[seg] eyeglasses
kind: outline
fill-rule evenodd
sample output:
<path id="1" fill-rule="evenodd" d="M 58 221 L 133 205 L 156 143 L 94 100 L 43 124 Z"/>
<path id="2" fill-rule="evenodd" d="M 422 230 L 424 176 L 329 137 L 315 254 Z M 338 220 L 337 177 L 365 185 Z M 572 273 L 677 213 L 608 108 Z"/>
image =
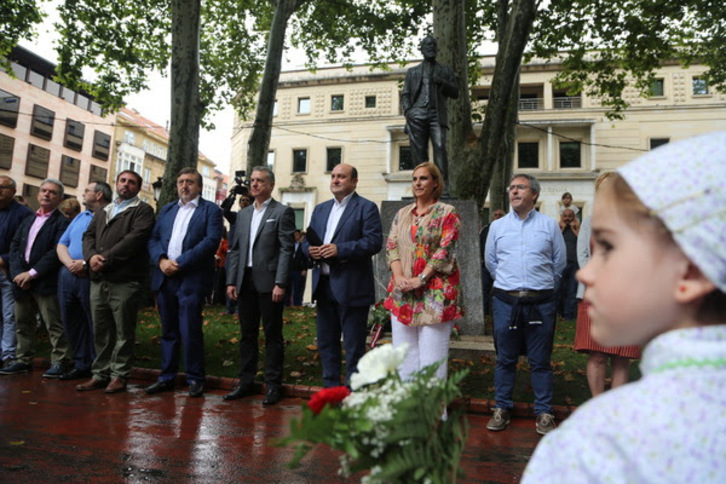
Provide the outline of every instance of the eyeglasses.
<path id="1" fill-rule="evenodd" d="M 5 189 L 9 189 L 7 190 L 14 188 L 10 185 L 0 185 L 0 190 Z"/>
<path id="2" fill-rule="evenodd" d="M 521 184 L 516 184 L 518 185 L 510 185 L 507 189 L 508 192 L 516 189 L 522 191 L 530 188 L 529 186 Z"/>

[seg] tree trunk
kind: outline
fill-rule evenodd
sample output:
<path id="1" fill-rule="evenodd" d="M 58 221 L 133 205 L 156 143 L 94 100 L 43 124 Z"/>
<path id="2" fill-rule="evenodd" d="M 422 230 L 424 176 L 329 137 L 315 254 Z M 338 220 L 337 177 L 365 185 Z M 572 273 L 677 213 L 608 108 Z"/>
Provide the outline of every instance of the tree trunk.
<path id="1" fill-rule="evenodd" d="M 275 98 L 282 66 L 282 57 L 284 50 L 285 36 L 289 18 L 304 0 L 277 0 L 275 11 L 268 40 L 268 47 L 263 76 L 261 82 L 259 95 L 254 122 L 248 143 L 247 160 L 247 174 L 251 174 L 252 169 L 256 166 L 266 165 L 267 152 L 269 147 Z"/>
<path id="2" fill-rule="evenodd" d="M 168 155 L 166 162 L 161 196 L 157 204 L 157 210 L 178 198 L 176 187 L 176 174 L 184 167 L 197 167 L 201 107 L 199 91 L 199 64 L 200 0 L 171 0 L 172 16 L 171 107 L 171 122 Z"/>
<path id="3" fill-rule="evenodd" d="M 449 115 L 448 152 L 449 164 L 450 190 L 453 195 L 462 195 L 457 188 L 457 181 L 461 178 L 460 174 L 472 152 L 476 147 L 476 138 L 473 128 L 471 110 L 471 103 L 468 82 L 468 67 L 467 62 L 468 56 L 464 2 L 460 0 L 433 0 L 433 12 L 434 34 L 438 42 L 439 48 L 438 54 L 440 62 L 451 66 L 459 81 L 459 98 L 448 100 Z"/>

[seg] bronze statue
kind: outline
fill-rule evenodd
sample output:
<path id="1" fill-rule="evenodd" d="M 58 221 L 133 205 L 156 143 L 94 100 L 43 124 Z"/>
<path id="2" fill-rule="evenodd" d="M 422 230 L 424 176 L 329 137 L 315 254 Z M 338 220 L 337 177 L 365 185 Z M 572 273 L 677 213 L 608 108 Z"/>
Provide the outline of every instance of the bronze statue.
<path id="1" fill-rule="evenodd" d="M 428 35 L 421 41 L 420 48 L 425 60 L 422 63 L 408 70 L 405 78 L 401 101 L 406 121 L 404 132 L 409 135 L 411 151 L 414 165 L 429 160 L 428 145 L 430 139 L 433 146 L 434 162 L 440 170 L 445 181 L 444 194 L 448 195 L 449 178 L 446 146 L 447 142 L 448 118 L 446 98 L 457 99 L 459 94 L 458 81 L 451 68 L 436 62 L 437 42 L 433 36 Z"/>

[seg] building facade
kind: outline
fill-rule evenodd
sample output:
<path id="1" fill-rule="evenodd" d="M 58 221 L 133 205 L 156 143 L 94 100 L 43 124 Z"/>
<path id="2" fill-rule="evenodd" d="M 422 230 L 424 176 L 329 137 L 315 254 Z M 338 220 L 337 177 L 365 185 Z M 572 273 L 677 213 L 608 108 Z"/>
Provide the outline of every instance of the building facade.
<path id="1" fill-rule="evenodd" d="M 0 174 L 14 178 L 18 187 L 18 192 L 32 208 L 38 209 L 37 196 L 40 185 L 45 178 L 53 178 L 64 182 L 66 196 L 80 196 L 90 181 L 108 181 L 113 135 L 113 116 L 104 116 L 100 105 L 86 93 L 73 91 L 54 82 L 55 65 L 20 47 L 16 47 L 9 57 L 14 77 L 0 70 Z"/>
<path id="2" fill-rule="evenodd" d="M 116 114 L 116 126 L 112 168 L 110 179 L 114 180 L 117 173 L 130 169 L 140 174 L 143 178 L 142 189 L 138 196 L 156 209 L 156 201 L 154 195 L 154 184 L 160 182 L 163 176 L 168 152 L 169 133 L 167 129 L 153 122 L 132 109 L 123 108 Z M 211 201 L 215 201 L 217 196 L 217 181 L 215 177 L 215 164 L 200 152 L 196 169 L 203 175 L 203 186 L 202 197 Z"/>
<path id="3" fill-rule="evenodd" d="M 542 187 L 538 208 L 547 215 L 558 216 L 562 192 L 569 191 L 585 216 L 590 211 L 594 194 L 594 181 L 601 172 L 613 170 L 644 152 L 664 143 L 715 130 L 726 130 L 726 94 L 711 92 L 701 77 L 706 67 L 695 65 L 688 68 L 668 64 L 659 69 L 649 97 L 643 99 L 634 88 L 628 88 L 623 96 L 631 104 L 623 120 L 610 121 L 599 100 L 584 93 L 573 96 L 558 87 L 554 80 L 561 67 L 555 62 L 534 61 L 522 67 L 517 142 L 513 170 L 530 173 L 540 179 Z M 396 67 L 386 72 L 371 72 L 368 66 L 357 66 L 349 71 L 343 68 L 322 68 L 313 73 L 306 71 L 283 72 L 279 82 L 273 128 L 267 162 L 274 169 L 277 181 L 274 196 L 296 210 L 298 227 L 306 227 L 315 205 L 330 198 L 329 175 L 334 165 L 343 161 L 357 167 L 359 174 L 358 192 L 378 203 L 411 195 L 410 183 L 412 163 L 400 105 L 400 93 L 406 69 Z M 236 120 L 233 138 L 231 170 L 244 169 L 251 123 Z M 475 108 L 483 108 L 488 100 L 494 57 L 484 57 L 481 81 L 470 93 Z"/>

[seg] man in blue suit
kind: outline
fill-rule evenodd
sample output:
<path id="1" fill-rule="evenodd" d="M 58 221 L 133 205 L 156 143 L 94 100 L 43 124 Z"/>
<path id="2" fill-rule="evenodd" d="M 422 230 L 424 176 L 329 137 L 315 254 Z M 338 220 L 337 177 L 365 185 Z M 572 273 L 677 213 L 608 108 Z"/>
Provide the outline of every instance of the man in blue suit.
<path id="1" fill-rule="evenodd" d="M 317 339 L 321 357 L 324 386 L 329 387 L 341 385 L 341 332 L 343 336 L 346 357 L 346 385 L 350 380 L 350 376 L 356 372 L 359 359 L 364 354 L 368 312 L 375 299 L 372 257 L 380 251 L 382 246 L 382 227 L 378 208 L 374 203 L 358 195 L 355 191 L 358 180 L 357 170 L 349 164 L 339 164 L 332 170 L 330 188 L 335 198 L 317 206 L 314 210 L 303 250 L 318 264 L 313 273 L 313 296 L 317 303 Z M 320 240 L 314 240 L 316 234 Z"/>
<path id="2" fill-rule="evenodd" d="M 173 390 L 179 363 L 179 346 L 184 345 L 184 361 L 191 398 L 203 396 L 205 374 L 202 311 L 206 294 L 213 288 L 214 257 L 222 235 L 222 210 L 213 203 L 201 198 L 203 183 L 202 175 L 193 168 L 183 168 L 177 177 L 178 201 L 170 203 L 161 210 L 148 244 L 150 256 L 153 266 L 151 289 L 157 293 L 157 300 L 162 323 L 162 370 L 157 382 L 145 389 L 147 395 Z"/>

